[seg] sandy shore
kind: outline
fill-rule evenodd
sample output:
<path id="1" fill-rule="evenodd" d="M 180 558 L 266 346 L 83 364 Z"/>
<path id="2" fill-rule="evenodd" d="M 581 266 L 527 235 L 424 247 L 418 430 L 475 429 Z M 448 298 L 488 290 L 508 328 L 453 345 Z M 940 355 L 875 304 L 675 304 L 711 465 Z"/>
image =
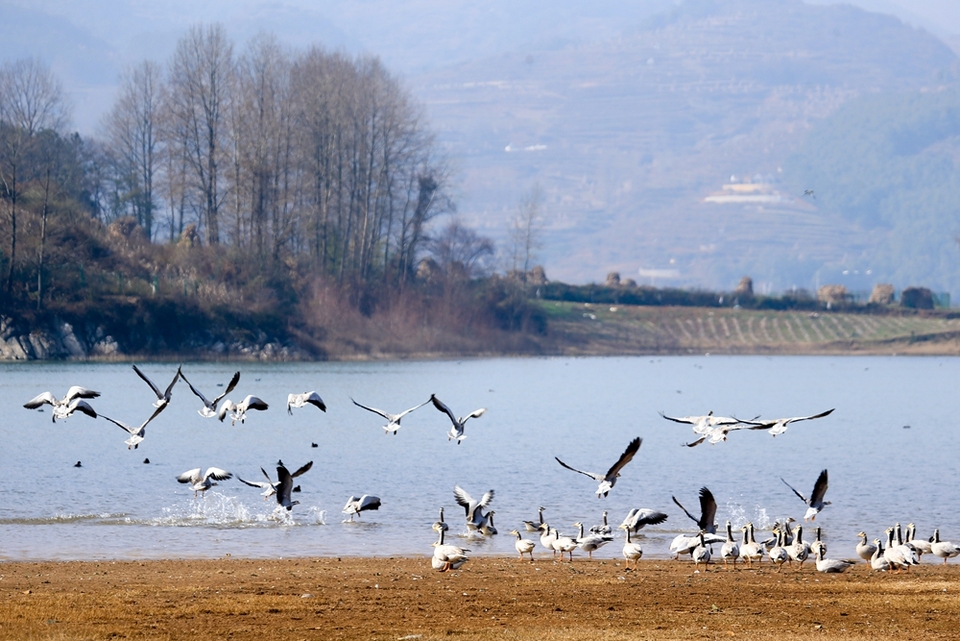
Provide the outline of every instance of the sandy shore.
<path id="1" fill-rule="evenodd" d="M 441 574 L 430 568 L 429 558 L 341 558 L 267 560 L 222 559 L 204 560 L 0 563 L 0 639 L 204 638 L 209 639 L 464 639 L 563 640 L 640 638 L 647 639 L 799 639 L 956 638 L 960 625 L 960 568 L 926 563 L 901 575 L 873 573 L 863 563 L 840 575 L 823 575 L 807 563 L 803 570 L 777 573 L 766 562 L 761 569 L 695 571 L 691 563 L 659 560 L 641 561 L 638 569 L 628 571 L 620 561 L 576 559 L 572 564 L 539 559 L 534 563 L 499 557 L 475 557 L 460 570 Z"/>

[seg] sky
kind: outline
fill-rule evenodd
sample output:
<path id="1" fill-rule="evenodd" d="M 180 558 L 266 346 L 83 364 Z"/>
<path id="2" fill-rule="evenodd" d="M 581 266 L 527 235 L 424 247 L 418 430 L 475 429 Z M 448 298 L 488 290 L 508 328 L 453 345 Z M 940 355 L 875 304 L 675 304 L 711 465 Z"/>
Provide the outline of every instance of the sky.
<path id="1" fill-rule="evenodd" d="M 325 0 L 323 4 L 307 0 L 229 0 L 149 2 L 145 0 L 0 0 L 0 24 L 6 25 L 0 44 L 0 61 L 36 54 L 48 62 L 63 80 L 73 102 L 74 126 L 83 135 L 93 134 L 112 101 L 117 76 L 126 67 L 147 59 L 166 62 L 178 40 L 192 24 L 220 22 L 239 45 L 262 30 L 273 31 L 286 45 L 299 48 L 320 42 L 327 48 L 379 55 L 391 70 L 402 77 L 442 65 L 499 54 L 531 42 L 555 39 L 599 39 L 616 36 L 617 29 L 669 8 L 678 0 L 640 0 L 626 4 L 618 0 L 593 0 L 586 2 L 535 0 L 492 0 L 479 4 L 471 0 Z M 871 11 L 894 14 L 905 22 L 960 43 L 960 16 L 956 0 L 853 0 L 849 3 Z M 822 0 L 807 0 L 816 4 L 832 4 Z"/>

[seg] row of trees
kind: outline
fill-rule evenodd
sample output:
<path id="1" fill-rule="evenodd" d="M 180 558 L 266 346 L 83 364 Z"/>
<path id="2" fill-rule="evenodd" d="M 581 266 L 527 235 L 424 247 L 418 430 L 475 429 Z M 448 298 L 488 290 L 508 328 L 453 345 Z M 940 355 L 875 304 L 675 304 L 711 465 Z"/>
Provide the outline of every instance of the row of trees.
<path id="1" fill-rule="evenodd" d="M 152 62 L 141 63 L 123 76 L 118 99 L 103 124 L 107 184 L 100 205 L 108 218 L 132 214 L 150 238 L 179 238 L 192 223 L 208 245 L 231 244 L 260 261 L 298 256 L 340 279 L 408 278 L 424 239 L 425 222 L 450 206 L 443 194 L 447 175 L 419 108 L 376 58 L 352 58 L 315 48 L 296 54 L 286 51 L 272 35 L 259 35 L 239 57 L 221 25 L 193 27 L 179 42 L 166 68 Z"/>

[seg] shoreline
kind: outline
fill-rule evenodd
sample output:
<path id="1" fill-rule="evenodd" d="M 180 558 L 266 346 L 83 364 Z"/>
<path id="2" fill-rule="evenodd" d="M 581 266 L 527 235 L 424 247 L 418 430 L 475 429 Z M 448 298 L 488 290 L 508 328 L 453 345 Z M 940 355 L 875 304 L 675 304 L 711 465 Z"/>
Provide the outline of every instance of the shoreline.
<path id="1" fill-rule="evenodd" d="M 960 621 L 960 568 L 928 561 L 901 575 L 873 572 L 862 561 L 843 574 L 828 575 L 816 572 L 811 563 L 777 573 L 768 561 L 749 569 L 726 570 L 715 564 L 707 571 L 696 572 L 691 561 L 640 560 L 638 570 L 627 570 L 622 559 L 555 561 L 543 557 L 532 563 L 504 556 L 474 557 L 460 570 L 440 574 L 431 568 L 429 556 L 414 557 L 341 557 L 266 559 L 225 558 L 201 560 L 0 562 L 0 639 L 42 639 L 130 637 L 172 639 L 196 636 L 237 639 L 424 639 L 486 639 L 492 634 L 515 641 L 631 638 L 692 639 L 737 637 L 746 641 L 765 639 L 859 639 L 900 636 L 911 638 L 953 639 Z"/>

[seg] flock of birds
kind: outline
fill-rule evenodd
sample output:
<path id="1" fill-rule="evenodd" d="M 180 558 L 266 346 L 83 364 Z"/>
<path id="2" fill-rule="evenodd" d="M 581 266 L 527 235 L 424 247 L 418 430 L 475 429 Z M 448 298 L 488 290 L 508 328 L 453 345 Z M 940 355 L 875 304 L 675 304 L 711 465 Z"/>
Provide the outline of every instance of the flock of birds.
<path id="1" fill-rule="evenodd" d="M 217 418 L 223 423 L 229 415 L 232 424 L 245 422 L 248 410 L 265 411 L 270 406 L 257 396 L 248 395 L 236 403 L 226 397 L 235 389 L 240 380 L 240 371 L 236 372 L 221 393 L 210 400 L 188 380 L 180 366 L 165 389 L 161 389 L 134 364 L 132 369 L 150 388 L 156 397 L 150 416 L 136 427 L 97 412 L 88 401 L 100 397 L 100 392 L 78 386 L 71 386 L 62 398 L 58 398 L 50 391 L 43 392 L 24 404 L 24 408 L 41 411 L 46 404 L 51 406 L 52 421 L 63 420 L 78 412 L 94 418 L 101 418 L 118 426 L 130 436 L 125 442 L 129 449 L 137 449 L 145 438 L 147 425 L 170 405 L 173 389 L 179 380 L 183 380 L 203 405 L 196 411 L 204 418 Z M 265 500 L 275 496 L 278 508 L 289 511 L 300 502 L 291 498 L 292 493 L 300 491 L 300 486 L 294 486 L 294 479 L 309 471 L 314 463 L 310 461 L 292 473 L 280 459 L 276 465 L 277 481 L 273 480 L 264 468 L 260 468 L 267 481 L 252 481 L 237 477 L 243 484 L 260 489 Z M 397 434 L 402 417 L 431 402 L 437 410 L 448 416 L 451 424 L 447 439 L 461 443 L 466 436 L 464 426 L 469 419 L 481 416 L 486 409 L 480 408 L 464 416 L 458 416 L 433 394 L 426 401 L 397 415 L 353 401 L 356 406 L 380 416 L 388 422 L 382 427 L 387 434 Z M 233 478 L 233 473 L 212 465 L 205 470 L 199 467 L 184 472 L 175 478 L 181 483 L 188 484 L 196 497 L 223 481 Z M 341 511 L 352 519 L 362 512 L 379 509 L 382 501 L 377 496 L 365 494 L 359 497 L 351 495 Z M 288 413 L 310 405 L 326 413 L 326 404 L 316 391 L 288 394 L 286 408 Z M 74 467 L 81 467 L 79 460 Z"/>
<path id="2" fill-rule="evenodd" d="M 804 527 L 791 518 L 774 524 L 769 537 L 757 542 L 754 524 L 743 524 L 739 541 L 735 537 L 731 521 L 726 521 L 724 534 L 717 534 L 717 503 L 707 486 L 699 491 L 700 515 L 691 514 L 675 496 L 672 501 L 696 524 L 696 532 L 676 536 L 669 548 L 675 558 L 688 554 L 697 568 L 707 568 L 714 556 L 714 546 L 720 546 L 717 559 L 727 566 L 739 561 L 750 566 L 766 557 L 779 569 L 795 562 L 798 570 L 811 558 L 819 572 L 842 573 L 856 562 L 850 559 L 828 559 L 819 526 L 813 541 L 803 540 Z M 237 404 L 226 398 L 238 385 L 241 372 L 236 372 L 222 392 L 211 400 L 196 388 L 179 368 L 166 388 L 161 389 L 134 364 L 133 369 L 156 396 L 150 416 L 136 427 L 97 413 L 88 401 L 100 397 L 98 392 L 78 386 L 71 387 L 61 399 L 45 391 L 23 405 L 29 410 L 51 405 L 53 421 L 66 419 L 78 411 L 93 418 L 100 417 L 118 426 L 128 434 L 127 449 L 136 449 L 145 437 L 146 427 L 169 405 L 175 385 L 182 379 L 203 405 L 197 411 L 202 417 L 244 423 L 249 411 L 266 411 L 269 404 L 250 394 Z M 919 563 L 921 555 L 928 553 L 946 560 L 960 555 L 960 545 L 940 540 L 939 529 L 927 540 L 917 538 L 912 522 L 903 532 L 899 523 L 885 530 L 886 543 L 861 531 L 855 552 L 875 570 L 899 572 Z M 521 527 L 510 530 L 519 558 L 532 560 L 537 543 L 555 559 L 572 561 L 577 548 L 592 558 L 592 553 L 615 539 L 606 510 L 601 523 L 586 529 L 582 522 L 575 522 L 576 534 L 562 534 L 543 519 L 545 508 L 540 506 L 536 521 L 524 521 Z M 834 409 L 811 415 L 770 420 L 714 416 L 712 412 L 699 416 L 672 417 L 661 414 L 665 420 L 691 425 L 697 439 L 683 445 L 691 448 L 705 441 L 715 444 L 726 441 L 731 433 L 741 430 L 764 430 L 774 437 L 783 434 L 792 423 L 828 417 Z M 465 423 L 484 414 L 484 407 L 460 417 L 433 394 L 427 400 L 396 415 L 352 400 L 355 405 L 385 419 L 384 433 L 396 435 L 405 416 L 429 404 L 449 418 L 448 440 L 460 444 L 465 438 Z M 456 503 L 464 509 L 466 532 L 459 535 L 468 538 L 495 536 L 498 532 L 494 523 L 494 489 L 485 492 L 478 501 L 457 484 L 453 492 Z M 290 498 L 299 488 L 293 481 L 311 469 L 312 460 L 292 472 L 280 461 L 276 462 L 276 481 L 261 467 L 265 481 L 237 480 L 260 491 L 265 500 L 275 496 L 278 510 L 289 511 L 300 502 Z M 635 537 L 645 526 L 663 523 L 669 515 L 651 508 L 631 508 L 617 529 L 624 530 L 623 556 L 628 568 L 643 556 L 643 548 Z M 555 456 L 558 465 L 596 481 L 596 496 L 607 498 L 621 474 L 641 448 L 642 438 L 632 439 L 617 460 L 604 473 L 580 470 Z M 441 506 L 438 520 L 432 526 L 439 536 L 433 544 L 432 566 L 441 572 L 459 568 L 469 560 L 469 549 L 445 541 L 449 529 Z M 213 466 L 191 469 L 175 477 L 178 482 L 190 485 L 195 497 L 233 476 L 232 472 Z M 781 481 L 807 506 L 803 522 L 812 522 L 829 503 L 825 498 L 828 487 L 828 471 L 822 470 L 807 497 L 781 477 Z M 351 496 L 342 510 L 352 520 L 363 512 L 381 507 L 379 496 Z M 316 391 L 288 394 L 287 413 L 311 405 L 325 412 L 327 407 Z M 538 540 L 524 539 L 520 530 L 539 534 Z"/>

